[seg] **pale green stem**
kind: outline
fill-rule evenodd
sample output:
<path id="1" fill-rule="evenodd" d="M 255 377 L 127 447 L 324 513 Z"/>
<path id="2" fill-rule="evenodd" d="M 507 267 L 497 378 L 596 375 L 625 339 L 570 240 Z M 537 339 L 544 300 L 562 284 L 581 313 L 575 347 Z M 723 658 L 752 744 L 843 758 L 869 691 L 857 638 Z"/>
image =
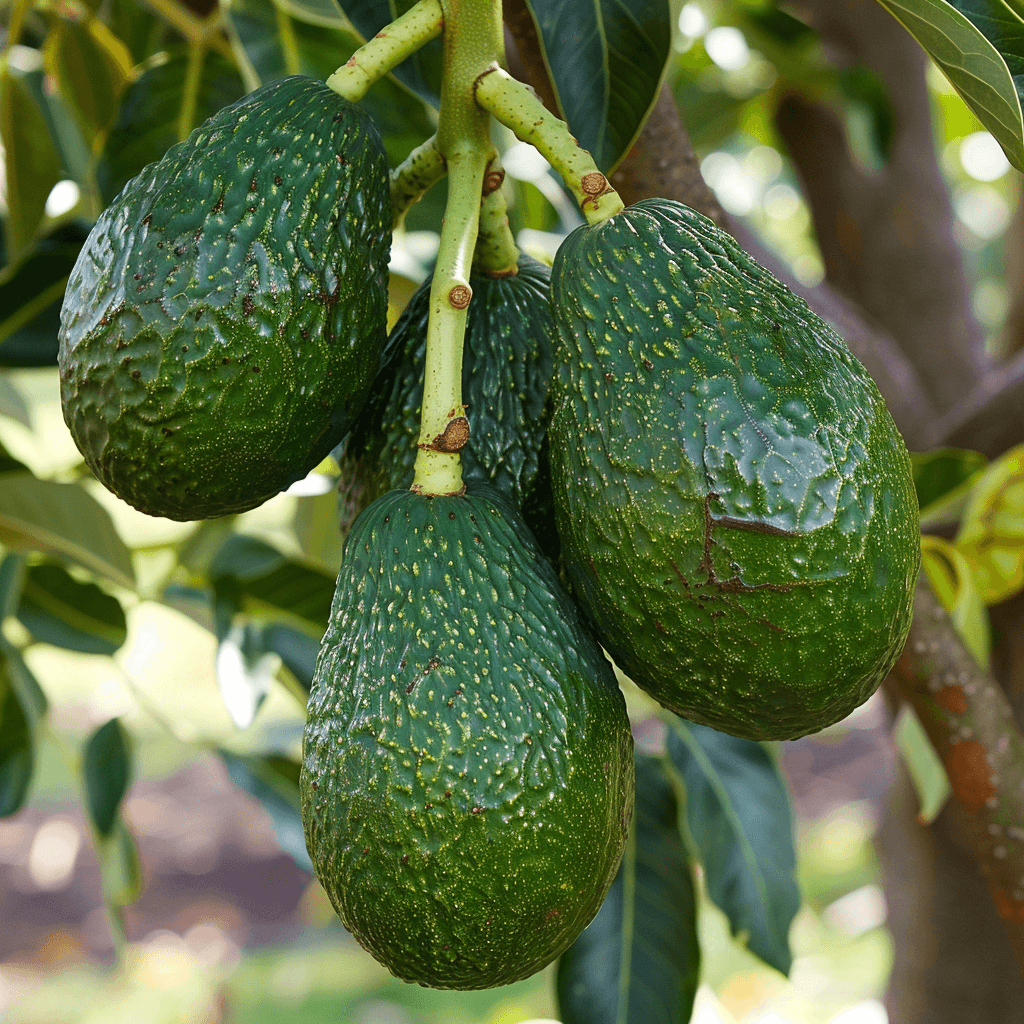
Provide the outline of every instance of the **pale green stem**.
<path id="1" fill-rule="evenodd" d="M 392 206 L 393 228 L 400 226 L 408 210 L 427 190 L 444 176 L 446 172 L 445 161 L 438 148 L 436 134 L 413 150 L 403 162 L 390 172 L 390 190 Z"/>
<path id="2" fill-rule="evenodd" d="M 216 50 L 230 59 L 233 55 L 230 43 L 220 35 L 221 22 L 219 12 L 213 12 L 205 18 L 197 16 L 176 0 L 142 0 L 143 4 L 178 31 L 192 45 L 202 44 Z"/>
<path id="3" fill-rule="evenodd" d="M 338 94 L 354 103 L 362 98 L 373 84 L 442 31 L 444 19 L 441 3 L 437 0 L 420 0 L 403 15 L 391 23 L 352 55 L 350 59 L 327 79 L 327 85 Z"/>
<path id="4" fill-rule="evenodd" d="M 197 106 L 199 89 L 206 55 L 206 44 L 196 44 L 191 47 L 189 51 L 187 68 L 182 91 L 182 99 L 178 118 L 177 133 L 179 141 L 186 139 L 195 125 L 195 114 Z"/>
<path id="5" fill-rule="evenodd" d="M 506 203 L 502 188 L 505 174 L 496 151 L 492 151 L 485 175 L 481 205 L 479 230 L 474 257 L 474 270 L 495 277 L 506 277 L 515 275 L 518 271 L 519 252 L 509 226 Z"/>
<path id="6" fill-rule="evenodd" d="M 445 25 L 444 39 L 445 63 L 436 147 L 446 162 L 449 176 L 449 194 L 432 285 L 426 347 L 423 400 L 413 490 L 426 494 L 458 494 L 463 488 L 459 451 L 467 439 L 469 426 L 462 402 L 462 355 L 468 307 L 472 295 L 469 276 L 477 235 L 484 178 L 493 149 L 490 139 L 488 115 L 474 102 L 474 82 L 489 66 L 503 60 L 503 37 L 500 0 L 442 0 Z"/>
<path id="7" fill-rule="evenodd" d="M 560 175 L 575 196 L 588 223 L 599 223 L 625 209 L 621 199 L 598 168 L 589 152 L 580 147 L 569 131 L 568 126 L 549 112 L 530 88 L 512 77 L 496 65 L 484 72 L 476 82 L 476 102 L 512 131 L 521 140 L 534 146 Z"/>
<path id="8" fill-rule="evenodd" d="M 7 49 L 19 43 L 25 17 L 31 4 L 31 0 L 15 0 L 12 6 L 11 13 L 8 24 L 7 39 Z"/>

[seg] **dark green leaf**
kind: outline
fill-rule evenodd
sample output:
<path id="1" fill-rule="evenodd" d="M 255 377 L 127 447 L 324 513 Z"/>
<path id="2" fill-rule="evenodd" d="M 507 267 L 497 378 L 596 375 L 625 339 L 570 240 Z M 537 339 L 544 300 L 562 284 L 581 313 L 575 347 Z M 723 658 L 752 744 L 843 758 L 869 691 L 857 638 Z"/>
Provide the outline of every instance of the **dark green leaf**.
<path id="1" fill-rule="evenodd" d="M 220 749 L 220 755 L 234 784 L 257 799 L 269 813 L 280 846 L 299 866 L 312 873 L 313 869 L 306 848 L 301 816 L 298 781 L 300 765 L 283 757 L 243 757 Z"/>
<path id="2" fill-rule="evenodd" d="M 48 710 L 48 701 L 39 684 L 25 663 L 18 650 L 0 634 L 0 654 L 5 659 L 8 676 L 18 693 L 23 708 L 32 721 L 36 722 L 45 716 Z"/>
<path id="3" fill-rule="evenodd" d="M 12 456 L 0 442 L 0 474 L 29 473 L 28 467 Z"/>
<path id="4" fill-rule="evenodd" d="M 607 173 L 628 153 L 658 95 L 663 72 L 669 55 L 672 32 L 670 6 L 667 0 L 593 0 L 571 3 L 560 0 L 525 0 L 532 13 L 561 110 L 571 130 L 583 148 L 589 150 L 599 167 Z"/>
<path id="5" fill-rule="evenodd" d="M 49 133 L 44 115 L 25 80 L 5 61 L 0 73 L 0 135 L 5 155 L 7 216 L 7 244 L 11 257 L 17 257 L 27 249 L 43 218 L 46 201 L 50 192 L 61 176 L 61 162 Z"/>
<path id="6" fill-rule="evenodd" d="M 254 76 L 263 83 L 291 74 L 303 74 L 324 80 L 344 63 L 362 41 L 348 29 L 290 21 L 288 34 L 281 33 L 278 26 L 283 15 L 270 0 L 233 0 L 227 13 L 240 46 Z M 433 133 L 434 126 L 422 102 L 388 77 L 374 85 L 359 104 L 369 113 L 382 137 L 391 164 L 398 164 L 417 146 Z"/>
<path id="7" fill-rule="evenodd" d="M 53 564 L 42 564 L 31 567 L 27 573 L 17 614 L 21 622 L 37 641 L 84 653 L 112 655 L 123 645 L 127 636 L 126 618 L 123 609 L 116 598 L 106 593 L 96 584 L 79 582 L 60 566 Z"/>
<path id="8" fill-rule="evenodd" d="M 0 542 L 10 547 L 50 552 L 70 559 L 126 588 L 134 588 L 134 573 L 130 552 L 118 534 L 108 512 L 79 485 L 37 479 L 27 472 L 6 473 L 0 493 Z"/>
<path id="9" fill-rule="evenodd" d="M 748 948 L 777 970 L 787 974 L 793 960 L 788 939 L 789 928 L 801 902 L 794 876 L 795 860 L 792 813 L 786 787 L 769 752 L 759 743 L 733 737 L 709 728 L 671 718 L 667 751 L 686 788 L 686 820 L 703 865 L 708 895 L 728 917 L 734 935 L 745 937 Z"/>
<path id="10" fill-rule="evenodd" d="M 164 32 L 163 24 L 145 4 L 141 4 L 136 0 L 107 0 L 106 8 L 109 12 L 107 22 L 113 32 L 128 48 L 136 64 L 140 64 L 162 48 Z"/>
<path id="11" fill-rule="evenodd" d="M 20 600 L 21 590 L 25 574 L 25 556 L 17 554 L 7 554 L 0 562 L 0 624 L 8 617 L 15 614 Z"/>
<path id="12" fill-rule="evenodd" d="M 206 53 L 197 85 L 194 108 L 186 124 L 181 120 L 189 58 L 187 53 L 179 48 L 171 53 L 166 61 L 146 70 L 125 92 L 115 122 L 108 135 L 97 168 L 96 175 L 103 202 L 109 204 L 129 180 L 150 163 L 160 159 L 168 149 L 203 121 L 245 94 L 246 90 L 240 76 L 232 63 L 213 50 Z"/>
<path id="13" fill-rule="evenodd" d="M 63 174 L 82 185 L 88 185 L 91 163 L 91 153 L 72 111 L 67 107 L 59 93 L 47 84 L 47 75 L 40 69 L 25 72 L 22 77 L 42 113 L 63 169 Z"/>
<path id="14" fill-rule="evenodd" d="M 442 41 L 437 39 L 427 44 L 395 69 L 394 75 L 405 86 L 433 106 L 438 106 L 439 100 L 443 58 Z M 363 40 L 370 39 L 389 23 L 411 8 L 417 0 L 340 0 L 341 7 Z"/>
<path id="15" fill-rule="evenodd" d="M 27 797 L 34 769 L 36 746 L 36 731 L 39 720 L 45 715 L 47 707 L 46 698 L 16 649 L 0 636 L 0 818 L 18 812 Z"/>
<path id="16" fill-rule="evenodd" d="M 557 993 L 563 1024 L 686 1024 L 690 1019 L 699 979 L 700 952 L 697 933 L 696 904 L 689 857 L 680 837 L 676 796 L 658 761 L 639 752 L 636 757 L 637 789 L 634 819 L 623 861 L 599 914 L 564 955 L 558 964 Z"/>
<path id="17" fill-rule="evenodd" d="M 915 486 L 923 521 L 934 521 L 935 517 L 955 518 L 959 513 L 971 488 L 987 465 L 987 459 L 978 452 L 953 448 L 942 448 L 921 454 L 912 454 L 911 459 Z"/>
<path id="18" fill-rule="evenodd" d="M 1024 170 L 1024 123 L 1021 111 L 1021 96 L 1024 92 L 1024 14 L 1016 0 L 879 0 L 912 34 L 945 74 L 953 86 L 984 125 L 1001 144 L 1010 162 L 1020 170 Z"/>
<path id="19" fill-rule="evenodd" d="M 280 623 L 270 623 L 264 628 L 263 641 L 266 649 L 278 655 L 284 665 L 307 692 L 310 690 L 320 645 L 317 639 L 291 627 Z"/>
<path id="20" fill-rule="evenodd" d="M 91 822 L 100 836 L 105 838 L 111 835 L 119 818 L 120 804 L 130 784 L 132 771 L 132 757 L 129 739 L 118 718 L 113 718 L 94 732 L 87 741 L 83 753 L 83 767 L 86 808 Z"/>

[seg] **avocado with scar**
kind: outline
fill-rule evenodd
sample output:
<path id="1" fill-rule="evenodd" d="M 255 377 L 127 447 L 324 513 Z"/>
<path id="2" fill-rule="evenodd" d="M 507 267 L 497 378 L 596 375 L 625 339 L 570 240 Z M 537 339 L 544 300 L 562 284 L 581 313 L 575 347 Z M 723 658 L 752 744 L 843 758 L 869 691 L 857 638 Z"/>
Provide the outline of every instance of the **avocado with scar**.
<path id="1" fill-rule="evenodd" d="M 461 497 L 428 497 L 405 490 L 386 493 L 359 516 L 348 535 L 330 619 L 317 662 L 304 734 L 301 802 L 307 845 L 316 873 L 343 921 L 363 946 L 399 977 L 431 987 L 473 989 L 507 984 L 539 971 L 567 948 L 598 910 L 620 862 L 633 806 L 632 738 L 623 700 L 609 663 L 582 624 L 575 607 L 507 496 L 480 485 Z"/>
<path id="2" fill-rule="evenodd" d="M 296 76 L 272 82 L 219 112 L 131 181 L 95 223 L 70 276 L 61 317 L 59 362 L 64 418 L 89 467 L 109 489 L 143 512 L 179 520 L 203 519 L 251 509 L 311 471 L 343 437 L 362 407 L 385 339 L 391 214 L 387 162 L 380 139 L 368 115 L 314 79 Z"/>
<path id="3" fill-rule="evenodd" d="M 918 511 L 908 453 L 874 383 L 831 328 L 712 222 L 679 203 L 646 199 L 601 224 L 579 228 L 561 245 L 552 270 L 552 305 L 558 331 L 550 445 L 556 516 L 569 578 L 602 643 L 628 675 L 673 712 L 736 735 L 756 739 L 794 738 L 820 729 L 847 715 L 873 692 L 900 653 L 908 631 L 920 558 Z"/>

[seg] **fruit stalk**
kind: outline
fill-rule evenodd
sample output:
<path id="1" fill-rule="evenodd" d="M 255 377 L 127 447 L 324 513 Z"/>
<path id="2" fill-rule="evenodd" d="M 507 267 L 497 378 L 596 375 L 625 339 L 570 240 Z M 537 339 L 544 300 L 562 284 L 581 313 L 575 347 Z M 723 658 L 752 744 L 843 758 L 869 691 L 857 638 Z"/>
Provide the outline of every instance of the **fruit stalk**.
<path id="1" fill-rule="evenodd" d="M 590 153 L 581 147 L 570 133 L 567 125 L 549 112 L 529 87 L 513 78 L 496 63 L 484 70 L 474 85 L 477 103 L 513 132 L 520 140 L 534 146 L 560 175 L 575 196 L 588 223 L 597 224 L 624 210 L 623 203 L 604 175 L 597 167 Z"/>
<path id="2" fill-rule="evenodd" d="M 390 186 L 393 215 L 393 229 L 401 225 L 408 210 L 427 190 L 444 176 L 446 172 L 445 161 L 438 148 L 436 135 L 433 135 L 412 151 L 400 165 L 390 172 Z"/>
<path id="3" fill-rule="evenodd" d="M 473 263 L 475 271 L 493 277 L 513 277 L 518 271 L 519 252 L 508 223 L 507 208 L 502 188 L 505 175 L 497 152 L 493 151 L 485 174 L 480 212 L 480 223 Z"/>
<path id="4" fill-rule="evenodd" d="M 500 3 L 495 0 L 442 0 L 444 19 L 444 73 L 436 146 L 449 171 L 449 194 L 431 290 L 424 374 L 424 391 L 413 490 L 426 494 L 458 494 L 463 488 L 459 451 L 468 439 L 469 427 L 462 402 L 462 353 L 468 306 L 473 294 L 468 280 L 479 226 L 480 203 L 487 166 L 493 152 L 489 134 L 489 116 L 474 101 L 474 84 L 485 69 L 503 59 L 503 41 Z"/>
<path id="5" fill-rule="evenodd" d="M 437 0 L 420 0 L 403 15 L 391 23 L 352 55 L 346 63 L 327 79 L 328 87 L 351 102 L 356 102 L 363 97 L 372 85 L 426 43 L 440 34 L 444 23 L 441 3 Z"/>

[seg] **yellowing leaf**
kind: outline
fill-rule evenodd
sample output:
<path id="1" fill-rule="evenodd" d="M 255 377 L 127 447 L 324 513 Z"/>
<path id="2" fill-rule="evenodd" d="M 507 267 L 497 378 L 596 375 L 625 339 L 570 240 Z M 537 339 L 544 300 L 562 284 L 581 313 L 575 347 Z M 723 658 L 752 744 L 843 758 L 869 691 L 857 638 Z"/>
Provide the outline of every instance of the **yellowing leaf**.
<path id="1" fill-rule="evenodd" d="M 988 666 L 991 644 L 990 625 L 986 608 L 975 585 L 970 564 L 957 548 L 941 538 L 926 536 L 922 538 L 922 566 L 937 597 L 950 616 L 961 637 L 979 665 Z"/>

